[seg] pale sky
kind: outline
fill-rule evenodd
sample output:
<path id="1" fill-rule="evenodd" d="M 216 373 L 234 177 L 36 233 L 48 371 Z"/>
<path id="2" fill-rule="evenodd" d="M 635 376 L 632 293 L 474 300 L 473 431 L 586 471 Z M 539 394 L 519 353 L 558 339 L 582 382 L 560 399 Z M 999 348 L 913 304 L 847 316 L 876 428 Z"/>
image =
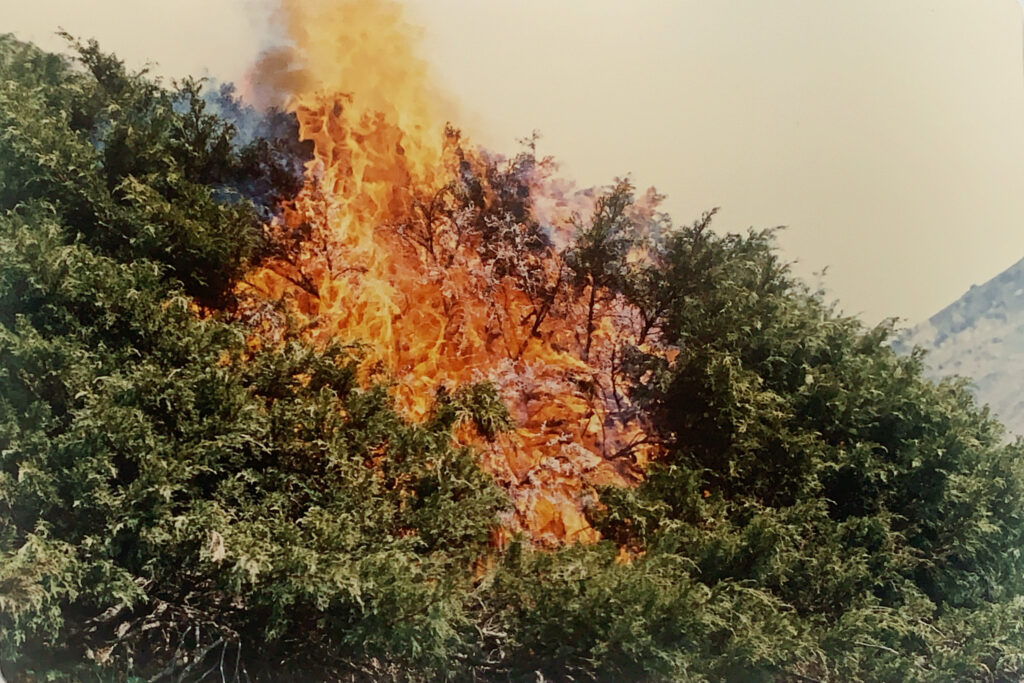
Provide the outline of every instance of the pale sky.
<path id="1" fill-rule="evenodd" d="M 478 142 L 507 154 L 516 151 L 515 139 L 541 131 L 540 152 L 554 155 L 581 186 L 605 184 L 629 172 L 639 186 L 657 185 L 677 223 L 689 223 L 704 210 L 720 205 L 719 231 L 787 225 L 779 243 L 799 274 L 810 280 L 827 265 L 824 283 L 846 312 L 860 314 L 869 324 L 892 315 L 914 324 L 1024 257 L 1024 71 L 1021 10 L 1014 0 L 598 0 L 408 0 L 411 21 L 422 27 L 423 56 L 433 65 L 437 81 L 462 108 L 459 124 Z M 57 49 L 52 33 L 58 26 L 83 37 L 95 37 L 134 65 L 155 61 L 158 73 L 238 80 L 266 41 L 266 3 L 249 0 L 34 0 L 0 0 L 0 29 Z"/>

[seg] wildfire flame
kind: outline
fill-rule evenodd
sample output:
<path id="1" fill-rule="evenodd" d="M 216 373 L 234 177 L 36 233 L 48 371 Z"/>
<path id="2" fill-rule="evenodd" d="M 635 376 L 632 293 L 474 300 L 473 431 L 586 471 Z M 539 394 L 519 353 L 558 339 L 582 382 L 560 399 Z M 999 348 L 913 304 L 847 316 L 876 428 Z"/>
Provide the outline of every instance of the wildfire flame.
<path id="1" fill-rule="evenodd" d="M 385 0 L 283 1 L 282 21 L 303 64 L 264 77 L 292 93 L 287 107 L 297 115 L 301 137 L 314 143 L 314 159 L 307 165 L 305 187 L 272 227 L 275 239 L 292 247 L 246 276 L 239 292 L 254 299 L 286 301 L 312 341 L 356 341 L 369 345 L 363 370 L 368 376 L 382 371 L 392 379 L 396 401 L 412 420 L 427 417 L 439 392 L 479 381 L 492 381 L 515 423 L 515 429 L 488 442 L 464 428 L 458 438 L 480 445 L 484 465 L 509 492 L 517 510 L 506 522 L 511 530 L 524 529 L 540 542 L 591 541 L 597 538 L 582 512 L 591 485 L 630 483 L 654 450 L 629 402 L 629 389 L 618 376 L 619 350 L 637 321 L 628 307 L 609 296 L 595 297 L 595 283 L 583 284 L 570 296 L 559 246 L 566 243 L 575 212 L 593 210 L 594 200 L 583 194 L 568 202 L 551 176 L 551 164 L 528 153 L 506 162 L 467 148 L 458 132 L 444 124 L 423 63 L 413 53 L 414 40 L 397 4 Z M 502 203 L 503 183 L 525 187 L 535 203 Z"/>

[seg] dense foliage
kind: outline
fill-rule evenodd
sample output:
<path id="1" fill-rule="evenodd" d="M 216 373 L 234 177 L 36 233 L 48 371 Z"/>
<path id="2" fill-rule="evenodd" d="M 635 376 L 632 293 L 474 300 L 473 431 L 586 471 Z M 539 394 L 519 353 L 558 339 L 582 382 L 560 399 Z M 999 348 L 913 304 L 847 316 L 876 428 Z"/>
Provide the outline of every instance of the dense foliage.
<path id="1" fill-rule="evenodd" d="M 671 360 L 642 344 L 622 350 L 643 406 L 666 450 L 635 489 L 604 489 L 590 514 L 606 541 L 542 552 L 520 538 L 499 552 L 488 542 L 509 502 L 450 434 L 465 419 L 490 436 L 507 425 L 492 387 L 479 384 L 439 395 L 432 419 L 411 425 L 394 410 L 386 386 L 357 383 L 358 348 L 312 349 L 291 332 L 270 346 L 228 316 L 234 279 L 269 250 L 259 224 L 276 202 L 298 188 L 293 171 L 302 153 L 281 114 L 252 141 L 240 142 L 230 106 L 215 116 L 195 81 L 166 88 L 86 44 L 76 64 L 5 37 L 0 40 L 0 668 L 10 680 L 57 680 L 636 679 L 665 680 L 1019 680 L 1024 674 L 1024 482 L 1020 444 L 1011 444 L 959 381 L 935 385 L 922 379 L 920 355 L 898 356 L 885 345 L 891 328 L 864 329 L 792 278 L 773 250 L 771 232 L 721 236 L 709 230 L 710 214 L 688 228 L 641 229 L 631 220 L 632 188 L 625 182 L 611 188 L 565 252 L 570 285 L 636 307 L 644 330 L 680 349 Z M 523 219 L 530 210 L 512 167 L 491 169 L 503 214 Z M 521 245 L 524 264 L 548 246 L 540 236 Z"/>

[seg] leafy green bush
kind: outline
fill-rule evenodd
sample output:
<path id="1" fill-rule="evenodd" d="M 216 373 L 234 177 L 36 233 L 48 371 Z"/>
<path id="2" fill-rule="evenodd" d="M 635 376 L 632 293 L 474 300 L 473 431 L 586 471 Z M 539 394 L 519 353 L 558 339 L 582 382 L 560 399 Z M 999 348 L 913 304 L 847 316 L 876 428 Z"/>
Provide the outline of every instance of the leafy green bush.
<path id="1" fill-rule="evenodd" d="M 720 237 L 707 230 L 709 215 L 692 227 L 672 233 L 654 257 L 661 276 L 653 293 L 640 272 L 632 291 L 648 294 L 639 304 L 665 311 L 656 321 L 657 330 L 681 350 L 672 363 L 634 349 L 631 362 L 648 412 L 657 423 L 669 453 L 635 490 L 606 490 L 594 518 L 607 537 L 637 548 L 658 548 L 669 542 L 695 565 L 695 575 L 709 587 L 738 583 L 759 589 L 797 616 L 818 654 L 780 669 L 816 679 L 900 680 L 983 679 L 998 668 L 1000 680 L 1018 677 L 1023 644 L 1017 626 L 1009 626 L 995 645 L 964 635 L 964 614 L 1012 611 L 1021 593 L 1024 489 L 1020 443 L 1004 445 L 1002 428 L 977 407 L 963 382 L 951 380 L 938 385 L 923 379 L 920 353 L 902 358 L 889 349 L 890 324 L 867 330 L 856 320 L 838 315 L 787 273 L 773 250 L 770 231 Z M 940 625 L 955 622 L 955 637 Z"/>

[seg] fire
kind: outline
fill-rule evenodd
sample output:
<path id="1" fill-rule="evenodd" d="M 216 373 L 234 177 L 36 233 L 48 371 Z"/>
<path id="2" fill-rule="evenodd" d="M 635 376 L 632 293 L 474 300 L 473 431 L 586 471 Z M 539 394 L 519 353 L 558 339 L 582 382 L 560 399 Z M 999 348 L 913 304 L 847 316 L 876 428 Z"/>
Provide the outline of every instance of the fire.
<path id="1" fill-rule="evenodd" d="M 566 242 L 575 206 L 565 201 L 548 163 L 527 153 L 507 162 L 467 148 L 458 131 L 445 125 L 424 64 L 414 55 L 412 34 L 396 4 L 385 0 L 308 1 L 284 0 L 282 18 L 303 64 L 277 76 L 292 94 L 287 106 L 298 116 L 301 138 L 314 142 L 315 156 L 307 167 L 305 188 L 271 229 L 282 253 L 246 277 L 239 290 L 253 298 L 285 301 L 315 343 L 335 340 L 367 344 L 364 373 L 390 378 L 397 403 L 413 420 L 427 417 L 439 393 L 482 380 L 494 383 L 516 426 L 490 442 L 463 427 L 458 438 L 480 445 L 484 466 L 508 489 L 517 508 L 507 527 L 525 530 L 540 542 L 591 541 L 598 537 L 582 513 L 590 487 L 597 484 L 629 484 L 654 450 L 629 404 L 629 390 L 616 372 L 621 347 L 636 325 L 635 314 L 612 296 L 596 296 L 596 284 L 570 288 L 560 247 Z M 593 199 L 577 195 L 586 213 L 593 209 Z M 531 205 L 522 196 L 525 191 L 538 200 Z"/>

